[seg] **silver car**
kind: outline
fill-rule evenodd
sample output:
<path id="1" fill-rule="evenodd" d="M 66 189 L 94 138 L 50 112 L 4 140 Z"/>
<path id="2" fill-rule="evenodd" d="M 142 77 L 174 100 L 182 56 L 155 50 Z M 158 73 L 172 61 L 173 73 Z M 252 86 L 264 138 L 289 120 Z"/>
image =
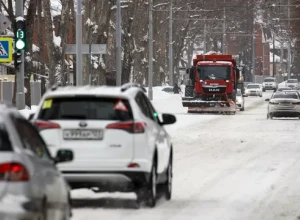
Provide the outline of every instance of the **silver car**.
<path id="1" fill-rule="evenodd" d="M 71 211 L 69 187 L 55 166 L 57 163 L 70 161 L 74 158 L 72 151 L 66 150 L 60 150 L 55 158 L 51 157 L 44 142 L 39 133 L 30 122 L 23 117 L 16 109 L 0 104 L 0 220 L 50 220 L 54 219 L 65 220 L 70 219 Z"/>
<path id="2" fill-rule="evenodd" d="M 244 111 L 245 107 L 245 102 L 243 94 L 242 94 L 240 89 L 237 89 L 236 100 L 236 108 L 239 109 L 241 110 L 239 111 Z"/>
<path id="3" fill-rule="evenodd" d="M 277 92 L 272 95 L 271 99 L 267 99 L 265 100 L 269 102 L 268 107 L 267 119 L 273 119 L 273 117 L 296 117 L 300 118 L 300 98 L 298 93 L 296 92 Z"/>
<path id="4" fill-rule="evenodd" d="M 286 81 L 286 87 L 290 87 L 290 88 L 298 90 L 299 88 L 299 83 L 297 79 L 290 79 Z"/>

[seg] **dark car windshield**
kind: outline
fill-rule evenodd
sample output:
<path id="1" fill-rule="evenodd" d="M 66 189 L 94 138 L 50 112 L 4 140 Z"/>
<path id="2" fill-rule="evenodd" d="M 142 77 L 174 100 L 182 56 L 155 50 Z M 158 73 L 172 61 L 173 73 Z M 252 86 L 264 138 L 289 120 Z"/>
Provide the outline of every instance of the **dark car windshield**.
<path id="1" fill-rule="evenodd" d="M 297 93 L 276 93 L 278 94 L 274 94 L 272 98 L 273 99 L 299 99 L 299 95 L 298 97 Z"/>
<path id="2" fill-rule="evenodd" d="M 229 80 L 230 78 L 230 66 L 199 66 L 198 68 L 199 78 L 203 80 Z"/>
<path id="3" fill-rule="evenodd" d="M 287 83 L 298 83 L 298 80 L 296 79 L 291 79 L 287 80 Z"/>
<path id="4" fill-rule="evenodd" d="M 172 87 L 168 87 L 166 88 L 165 88 L 161 91 L 168 92 L 173 92 L 173 88 Z"/>
<path id="5" fill-rule="evenodd" d="M 264 82 L 275 82 L 275 79 L 265 79 Z"/>
<path id="6" fill-rule="evenodd" d="M 248 89 L 255 88 L 260 88 L 260 86 L 258 85 L 251 85 L 250 83 L 247 87 Z"/>
<path id="7" fill-rule="evenodd" d="M 133 118 L 131 109 L 128 100 L 114 98 L 110 98 L 94 97 L 88 96 L 86 97 L 83 96 L 79 97 L 68 97 L 48 99 L 44 101 L 43 107 L 37 119 L 48 120 L 118 120 L 122 121 L 131 120 Z"/>

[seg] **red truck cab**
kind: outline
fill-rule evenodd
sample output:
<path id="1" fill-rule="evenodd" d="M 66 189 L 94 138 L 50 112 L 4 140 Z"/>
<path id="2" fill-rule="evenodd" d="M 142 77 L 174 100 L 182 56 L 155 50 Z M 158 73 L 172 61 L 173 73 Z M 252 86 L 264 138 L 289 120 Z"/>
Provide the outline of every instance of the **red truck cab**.
<path id="1" fill-rule="evenodd" d="M 194 79 L 193 86 L 194 84 L 194 93 L 196 97 L 200 97 L 205 100 L 207 98 L 213 96 L 214 99 L 227 95 L 229 99 L 235 100 L 235 92 L 237 83 L 238 73 L 236 68 L 236 64 L 235 59 L 233 59 L 231 55 L 197 55 L 193 62 L 194 66 L 193 71 L 191 78 Z"/>

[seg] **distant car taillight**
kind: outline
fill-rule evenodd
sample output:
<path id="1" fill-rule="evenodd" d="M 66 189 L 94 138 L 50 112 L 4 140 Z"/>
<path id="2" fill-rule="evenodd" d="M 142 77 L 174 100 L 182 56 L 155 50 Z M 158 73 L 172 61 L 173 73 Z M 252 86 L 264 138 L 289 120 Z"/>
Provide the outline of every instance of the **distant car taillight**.
<path id="1" fill-rule="evenodd" d="M 37 120 L 33 121 L 30 122 L 39 130 L 39 131 L 49 129 L 57 129 L 61 128 L 59 124 L 47 121 Z"/>
<path id="2" fill-rule="evenodd" d="M 13 182 L 28 181 L 29 179 L 29 174 L 25 166 L 19 163 L 3 163 L 5 164 L 0 164 L 0 181 L 8 181 Z"/>
<path id="3" fill-rule="evenodd" d="M 293 105 L 300 105 L 300 102 L 295 102 L 297 103 L 293 103 Z"/>
<path id="4" fill-rule="evenodd" d="M 270 102 L 268 103 L 271 105 L 278 105 L 280 103 Z"/>
<path id="5" fill-rule="evenodd" d="M 130 133 L 143 133 L 145 132 L 145 128 L 146 124 L 143 122 L 136 122 L 131 121 L 127 122 L 123 122 L 113 123 L 106 126 L 106 129 L 117 129 L 126 131 Z"/>

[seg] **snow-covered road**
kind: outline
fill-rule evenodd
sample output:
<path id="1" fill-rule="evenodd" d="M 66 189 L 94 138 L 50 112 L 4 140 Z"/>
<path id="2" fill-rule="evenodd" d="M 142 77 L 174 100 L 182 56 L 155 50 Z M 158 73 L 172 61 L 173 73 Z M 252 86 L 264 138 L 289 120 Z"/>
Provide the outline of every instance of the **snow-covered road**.
<path id="1" fill-rule="evenodd" d="M 300 148 L 298 144 L 300 140 L 300 120 L 266 120 L 266 104 L 263 98 L 246 98 L 247 108 L 245 112 L 239 112 L 234 116 L 212 115 L 190 115 L 178 114 L 178 126 L 167 127 L 173 138 L 175 152 L 174 169 L 174 179 L 173 198 L 169 203 L 163 199 L 159 200 L 156 208 L 152 209 L 148 208 L 134 209 L 135 198 L 134 194 L 97 194 L 84 190 L 73 191 L 72 196 L 74 200 L 74 216 L 72 220 L 100 219 L 119 220 L 189 220 L 193 219 L 198 220 L 291 220 L 296 219 L 300 214 Z M 263 96 L 270 96 L 271 92 Z"/>

